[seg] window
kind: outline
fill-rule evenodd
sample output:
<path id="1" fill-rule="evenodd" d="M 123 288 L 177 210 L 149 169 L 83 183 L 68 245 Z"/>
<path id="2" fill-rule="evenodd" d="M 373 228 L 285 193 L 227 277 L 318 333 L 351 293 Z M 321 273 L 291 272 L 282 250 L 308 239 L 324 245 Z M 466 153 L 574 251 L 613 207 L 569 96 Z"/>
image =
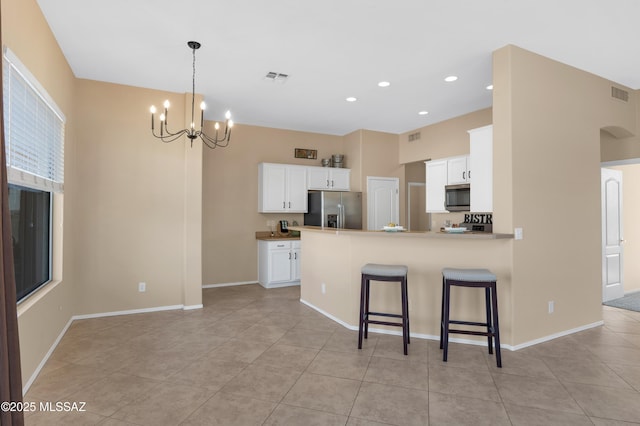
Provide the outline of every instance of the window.
<path id="1" fill-rule="evenodd" d="M 54 192 L 63 192 L 64 158 L 64 116 L 43 88 L 11 51 L 5 48 L 3 58 L 3 77 L 5 144 L 9 185 L 9 203 L 11 218 L 17 298 L 22 299 L 50 280 L 52 275 L 51 249 L 52 245 L 52 211 Z"/>

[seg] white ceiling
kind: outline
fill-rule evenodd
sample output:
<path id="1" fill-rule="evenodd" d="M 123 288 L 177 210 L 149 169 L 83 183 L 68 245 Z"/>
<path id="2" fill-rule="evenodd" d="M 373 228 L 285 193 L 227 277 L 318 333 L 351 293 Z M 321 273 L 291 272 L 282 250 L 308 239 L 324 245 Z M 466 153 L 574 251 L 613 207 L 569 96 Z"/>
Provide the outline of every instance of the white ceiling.
<path id="1" fill-rule="evenodd" d="M 185 43 L 191 39 L 203 43 L 196 56 L 196 92 L 203 94 L 208 104 L 207 119 L 221 119 L 227 108 L 231 110 L 237 123 L 339 135 L 359 129 L 401 133 L 492 105 L 492 94 L 484 88 L 491 83 L 492 52 L 510 43 L 638 90 L 640 86 L 640 0 L 398 0 L 392 1 L 370 0 L 224 0 L 37 0 L 76 77 L 183 93 L 191 91 L 192 53 Z M 290 75 L 287 83 L 276 83 L 263 79 L 269 70 Z M 454 73 L 460 78 L 454 83 L 444 83 L 443 78 Z M 392 83 L 387 89 L 376 86 L 383 79 Z M 357 97 L 358 102 L 345 102 L 347 96 Z M 149 99 L 159 107 L 163 99 Z M 425 116 L 417 115 L 422 109 L 430 112 Z"/>

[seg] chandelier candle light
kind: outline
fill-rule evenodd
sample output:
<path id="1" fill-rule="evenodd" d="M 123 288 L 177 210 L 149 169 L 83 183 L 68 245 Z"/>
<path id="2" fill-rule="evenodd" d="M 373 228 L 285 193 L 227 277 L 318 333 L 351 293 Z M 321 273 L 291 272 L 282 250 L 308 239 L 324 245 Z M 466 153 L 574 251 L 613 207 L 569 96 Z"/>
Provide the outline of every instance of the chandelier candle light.
<path id="1" fill-rule="evenodd" d="M 195 56 L 196 50 L 200 48 L 201 44 L 195 41 L 190 41 L 186 44 L 193 50 L 193 66 L 192 89 L 191 116 L 191 123 L 190 128 L 181 130 L 175 133 L 168 131 L 168 111 L 170 104 L 167 99 L 164 103 L 164 113 L 160 114 L 160 133 L 157 134 L 155 128 L 155 116 L 156 110 L 155 106 L 151 106 L 150 110 L 151 114 L 151 128 L 153 136 L 160 139 L 165 143 L 169 143 L 185 135 L 191 142 L 191 147 L 193 144 L 193 139 L 200 138 L 206 146 L 212 149 L 219 147 L 225 147 L 229 144 L 233 122 L 230 118 L 232 116 L 228 110 L 225 115 L 225 126 L 224 133 L 219 137 L 220 124 L 216 121 L 215 126 L 215 135 L 211 137 L 205 134 L 203 129 L 204 119 L 204 112 L 206 105 L 204 101 L 200 104 L 201 113 L 200 116 L 200 129 L 196 131 L 194 113 L 195 93 Z"/>

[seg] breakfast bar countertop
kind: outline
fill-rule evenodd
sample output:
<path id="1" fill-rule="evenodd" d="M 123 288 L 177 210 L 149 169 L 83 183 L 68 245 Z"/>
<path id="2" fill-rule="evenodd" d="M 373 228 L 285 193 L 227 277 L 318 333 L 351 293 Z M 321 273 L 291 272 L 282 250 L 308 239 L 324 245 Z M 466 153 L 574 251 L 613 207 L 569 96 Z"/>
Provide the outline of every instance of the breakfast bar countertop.
<path id="1" fill-rule="evenodd" d="M 365 236 L 370 235 L 375 236 L 388 235 L 389 237 L 416 238 L 426 238 L 435 239 L 439 238 L 446 239 L 480 239 L 484 240 L 505 239 L 514 239 L 514 234 L 496 233 L 491 233 L 472 231 L 461 233 L 451 233 L 436 231 L 409 231 L 389 232 L 381 230 L 375 231 L 352 229 L 343 229 L 312 226 L 296 226 L 289 229 L 300 231 L 307 231 L 320 232 L 348 235 L 358 235 Z"/>

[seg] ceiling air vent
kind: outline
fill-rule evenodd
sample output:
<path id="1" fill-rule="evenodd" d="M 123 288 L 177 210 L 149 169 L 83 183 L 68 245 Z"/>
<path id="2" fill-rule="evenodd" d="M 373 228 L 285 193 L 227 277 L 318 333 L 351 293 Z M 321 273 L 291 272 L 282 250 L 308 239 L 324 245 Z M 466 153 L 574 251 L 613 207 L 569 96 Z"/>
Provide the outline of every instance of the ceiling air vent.
<path id="1" fill-rule="evenodd" d="M 421 134 L 420 132 L 416 132 L 408 135 L 408 142 L 412 142 L 420 139 Z"/>
<path id="2" fill-rule="evenodd" d="M 268 80 L 275 82 L 284 83 L 288 79 L 289 75 L 287 74 L 280 73 L 276 72 L 268 72 L 263 79 Z"/>
<path id="3" fill-rule="evenodd" d="M 611 96 L 614 98 L 621 100 L 628 103 L 629 95 L 628 91 L 612 86 L 611 87 Z"/>

